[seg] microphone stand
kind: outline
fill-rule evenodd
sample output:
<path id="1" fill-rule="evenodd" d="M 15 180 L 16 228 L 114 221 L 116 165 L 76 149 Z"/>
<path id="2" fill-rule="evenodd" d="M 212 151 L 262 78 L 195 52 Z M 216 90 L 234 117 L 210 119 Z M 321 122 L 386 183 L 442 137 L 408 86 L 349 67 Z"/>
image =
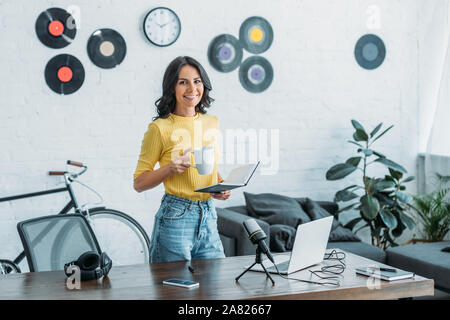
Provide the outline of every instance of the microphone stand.
<path id="1" fill-rule="evenodd" d="M 262 251 L 259 246 L 257 246 L 256 253 L 255 262 L 242 273 L 235 279 L 237 281 L 248 271 L 255 265 L 258 264 L 260 264 L 264 270 L 268 278 L 270 278 L 271 281 L 273 285 L 275 284 L 274 280 L 264 266 L 262 262 Z"/>

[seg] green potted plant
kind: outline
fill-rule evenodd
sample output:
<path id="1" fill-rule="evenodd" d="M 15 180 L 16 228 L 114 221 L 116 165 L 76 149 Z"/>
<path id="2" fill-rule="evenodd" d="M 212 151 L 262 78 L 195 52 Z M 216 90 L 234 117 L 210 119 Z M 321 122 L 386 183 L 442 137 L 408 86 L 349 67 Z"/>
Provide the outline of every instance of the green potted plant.
<path id="1" fill-rule="evenodd" d="M 443 241 L 444 238 L 450 230 L 450 201 L 446 198 L 450 188 L 442 188 L 442 184 L 448 183 L 450 176 L 443 176 L 437 173 L 436 172 L 436 177 L 440 183 L 437 190 L 428 194 L 415 196 L 413 198 L 413 204 L 409 206 L 414 210 L 419 223 L 423 226 L 423 230 L 421 233 L 422 239 L 417 239 L 413 238 L 410 242 L 414 243 L 419 242 L 430 242 Z"/>
<path id="2" fill-rule="evenodd" d="M 362 226 L 358 227 L 355 233 L 364 228 L 370 228 L 372 244 L 385 250 L 390 246 L 397 246 L 394 240 L 401 235 L 406 228 L 411 230 L 415 228 L 415 221 L 406 214 L 407 205 L 413 198 L 405 192 L 406 188 L 404 184 L 415 179 L 413 176 L 403 177 L 408 172 L 404 167 L 389 159 L 381 153 L 376 151 L 372 148 L 374 143 L 391 129 L 392 125 L 377 135 L 382 126 L 381 122 L 368 134 L 362 125 L 357 120 L 350 120 L 354 128 L 353 140 L 347 141 L 356 146 L 358 155 L 350 158 L 345 162 L 333 166 L 326 173 L 326 180 L 340 180 L 359 170 L 362 184 L 349 186 L 335 193 L 334 202 L 353 202 L 343 208 L 339 212 L 354 209 L 359 210 L 360 216 L 346 223 L 347 228 L 354 229 L 357 224 L 363 222 Z M 386 166 L 389 173 L 382 177 L 370 177 L 368 171 L 369 166 L 377 163 Z"/>

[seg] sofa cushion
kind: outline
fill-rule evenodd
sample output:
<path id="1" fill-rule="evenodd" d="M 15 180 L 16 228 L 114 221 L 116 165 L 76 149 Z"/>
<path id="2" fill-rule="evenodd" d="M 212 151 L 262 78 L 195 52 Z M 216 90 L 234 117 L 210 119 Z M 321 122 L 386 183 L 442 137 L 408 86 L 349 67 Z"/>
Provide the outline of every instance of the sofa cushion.
<path id="1" fill-rule="evenodd" d="M 316 201 L 316 203 L 333 215 L 338 215 L 339 207 L 337 203 L 330 201 L 322 201 L 318 200 L 320 201 Z M 295 198 L 301 205 L 304 210 L 306 212 L 305 205 L 308 198 L 304 197 L 300 198 Z"/>
<path id="2" fill-rule="evenodd" d="M 249 236 L 243 224 L 243 222 L 249 218 L 247 215 L 244 215 L 232 210 L 221 208 L 216 208 L 218 218 L 217 223 L 217 227 L 220 235 L 227 236 L 225 237 L 236 239 L 235 248 L 235 255 L 247 255 L 255 253 L 255 245 L 249 240 Z M 265 240 L 268 246 L 270 243 L 270 233 L 269 224 L 261 220 L 255 219 L 258 224 L 261 228 L 267 235 L 267 239 Z"/>
<path id="3" fill-rule="evenodd" d="M 450 241 L 440 241 L 442 242 L 420 243 L 394 247 L 387 250 L 387 263 L 392 266 L 415 273 L 424 277 L 434 279 L 436 286 L 450 291 L 450 253 L 441 251 L 442 248 L 450 246 Z"/>
<path id="4" fill-rule="evenodd" d="M 275 225 L 270 225 L 270 250 L 273 252 L 284 252 L 292 250 L 295 238 L 296 230 L 295 228 L 287 225 L 277 224 L 273 224 Z"/>
<path id="5" fill-rule="evenodd" d="M 334 216 L 330 234 L 329 241 L 339 242 L 348 241 L 361 241 L 361 239 L 357 236 L 350 230 L 343 227 L 336 217 Z M 304 206 L 311 220 L 319 219 L 331 216 L 329 212 L 323 208 L 316 202 L 308 198 L 306 198 Z"/>
<path id="6" fill-rule="evenodd" d="M 226 207 L 225 209 L 231 210 L 237 212 L 242 213 L 240 214 L 248 215 L 247 209 L 245 205 L 241 206 L 236 206 Z"/>
<path id="7" fill-rule="evenodd" d="M 311 221 L 308 215 L 304 211 L 299 203 L 295 199 L 282 195 L 269 193 L 255 194 L 244 192 L 244 196 L 246 201 L 246 206 L 249 216 L 257 218 L 267 222 L 271 225 L 278 224 L 287 225 L 296 228 L 299 224 Z"/>

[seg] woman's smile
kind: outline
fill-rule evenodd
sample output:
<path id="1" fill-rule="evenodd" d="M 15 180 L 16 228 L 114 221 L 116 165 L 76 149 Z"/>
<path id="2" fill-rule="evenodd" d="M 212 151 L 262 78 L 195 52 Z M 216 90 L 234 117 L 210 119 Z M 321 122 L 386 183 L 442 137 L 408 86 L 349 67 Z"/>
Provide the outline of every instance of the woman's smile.
<path id="1" fill-rule="evenodd" d="M 187 116 L 191 116 L 195 115 L 195 108 L 200 102 L 202 98 L 204 90 L 203 82 L 198 71 L 195 67 L 188 65 L 184 65 L 180 70 L 178 79 L 175 88 L 176 104 L 175 113 L 180 115 Z"/>

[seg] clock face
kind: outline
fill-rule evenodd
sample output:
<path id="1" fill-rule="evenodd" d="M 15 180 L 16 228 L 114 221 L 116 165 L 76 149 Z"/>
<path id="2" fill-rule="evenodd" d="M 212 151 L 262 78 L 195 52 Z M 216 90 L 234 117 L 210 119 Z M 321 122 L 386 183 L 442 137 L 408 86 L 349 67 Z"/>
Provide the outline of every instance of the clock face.
<path id="1" fill-rule="evenodd" d="M 180 34 L 181 30 L 181 24 L 179 19 L 175 12 L 170 9 L 163 7 L 157 7 L 159 8 L 152 9 L 146 16 L 144 20 L 144 32 L 149 41 L 154 44 L 158 46 L 168 46 L 174 43 L 178 38 Z"/>

